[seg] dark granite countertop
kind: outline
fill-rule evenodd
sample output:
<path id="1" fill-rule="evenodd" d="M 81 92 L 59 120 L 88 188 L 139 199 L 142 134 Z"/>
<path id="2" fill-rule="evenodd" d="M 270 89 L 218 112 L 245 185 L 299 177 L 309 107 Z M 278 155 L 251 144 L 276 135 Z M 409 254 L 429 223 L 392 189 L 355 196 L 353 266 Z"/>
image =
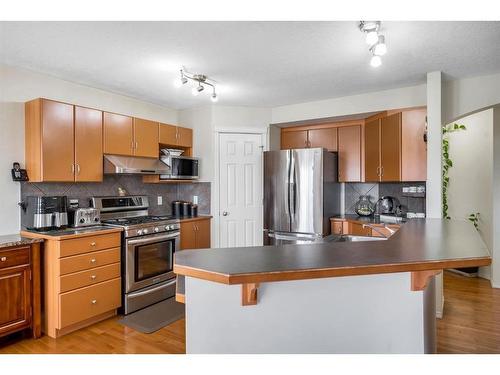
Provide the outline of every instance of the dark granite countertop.
<path id="1" fill-rule="evenodd" d="M 34 243 L 43 242 L 44 240 L 40 238 L 30 238 L 24 237 L 19 234 L 12 234 L 8 235 L 1 235 L 0 238 L 0 249 L 9 247 L 16 246 L 28 245 Z"/>
<path id="2" fill-rule="evenodd" d="M 470 222 L 440 219 L 411 219 L 387 240 L 362 242 L 333 242 L 305 245 L 266 246 L 197 250 L 184 250 L 175 254 L 174 273 L 229 284 L 255 283 L 262 282 L 370 274 L 434 270 L 449 268 L 489 265 L 491 261 L 491 257 L 483 241 Z"/>

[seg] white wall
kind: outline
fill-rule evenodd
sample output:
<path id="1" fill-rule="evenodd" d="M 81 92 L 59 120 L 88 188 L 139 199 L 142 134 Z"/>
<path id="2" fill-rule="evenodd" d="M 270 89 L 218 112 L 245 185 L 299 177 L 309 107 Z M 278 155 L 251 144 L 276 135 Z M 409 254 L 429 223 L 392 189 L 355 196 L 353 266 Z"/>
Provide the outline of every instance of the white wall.
<path id="1" fill-rule="evenodd" d="M 466 126 L 467 130 L 450 133 L 450 158 L 453 162 L 453 166 L 449 171 L 450 184 L 448 190 L 449 216 L 453 219 L 460 219 L 465 220 L 471 213 L 480 212 L 479 231 L 487 247 L 491 251 L 493 244 L 493 108 L 457 120 L 458 123 Z M 482 270 L 482 276 L 489 278 L 489 267 Z"/>
<path id="2" fill-rule="evenodd" d="M 500 107 L 495 107 L 493 111 L 493 182 L 492 186 L 493 192 L 493 238 L 492 253 L 493 261 L 491 267 L 491 282 L 493 287 L 500 288 L 500 230 L 497 229 L 500 227 Z"/>
<path id="3" fill-rule="evenodd" d="M 426 84 L 395 89 L 374 92 L 324 100 L 277 107 L 272 109 L 272 124 L 313 119 L 356 114 L 400 108 L 422 106 L 426 106 Z"/>
<path id="4" fill-rule="evenodd" d="M 492 75 L 482 76 L 450 81 L 445 81 L 443 85 L 443 122 L 447 123 L 476 111 L 482 110 L 500 103 L 500 74 L 494 74 Z"/>
<path id="5" fill-rule="evenodd" d="M 18 232 L 20 227 L 19 209 L 17 205 L 20 198 L 20 192 L 19 183 L 13 182 L 10 176 L 10 169 L 14 160 L 24 164 L 24 102 L 38 97 L 42 97 L 125 114 L 164 122 L 173 124 L 177 124 L 177 111 L 124 96 L 73 83 L 42 74 L 23 69 L 0 65 L 0 127 L 1 131 L 0 142 L 0 193 L 2 199 L 2 208 L 0 212 L 0 235 Z"/>

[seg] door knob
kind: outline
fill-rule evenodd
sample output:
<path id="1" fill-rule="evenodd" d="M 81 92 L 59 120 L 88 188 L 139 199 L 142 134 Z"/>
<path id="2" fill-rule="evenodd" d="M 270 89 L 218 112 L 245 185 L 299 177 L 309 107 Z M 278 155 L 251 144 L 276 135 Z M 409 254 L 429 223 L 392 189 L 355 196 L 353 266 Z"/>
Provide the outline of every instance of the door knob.
<path id="1" fill-rule="evenodd" d="M 223 216 L 228 216 L 229 213 L 227 211 L 223 211 Z"/>

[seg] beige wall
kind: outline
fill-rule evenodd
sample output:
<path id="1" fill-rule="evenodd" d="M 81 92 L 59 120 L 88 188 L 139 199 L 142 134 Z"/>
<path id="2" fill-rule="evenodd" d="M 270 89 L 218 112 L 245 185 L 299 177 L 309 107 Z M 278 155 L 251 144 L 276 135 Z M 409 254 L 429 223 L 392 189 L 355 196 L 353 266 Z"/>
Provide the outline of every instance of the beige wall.
<path id="1" fill-rule="evenodd" d="M 450 157 L 453 162 L 453 166 L 449 171 L 450 182 L 448 193 L 449 216 L 453 219 L 466 220 L 469 215 L 476 212 L 480 212 L 479 231 L 487 247 L 491 252 L 493 245 L 493 113 L 493 108 L 457 120 L 456 122 L 466 126 L 467 130 L 451 133 L 449 137 L 450 143 Z M 482 269 L 482 275 L 489 278 L 489 268 Z"/>
<path id="2" fill-rule="evenodd" d="M 178 120 L 177 111 L 172 109 L 140 101 L 132 98 L 77 84 L 27 70 L 0 65 L 0 171 L 0 194 L 2 205 L 0 212 L 0 234 L 16 233 L 19 229 L 20 223 L 18 203 L 20 190 L 19 183 L 11 181 L 10 170 L 13 161 L 24 163 L 24 102 L 38 97 L 42 97 L 125 114 L 175 124 Z"/>

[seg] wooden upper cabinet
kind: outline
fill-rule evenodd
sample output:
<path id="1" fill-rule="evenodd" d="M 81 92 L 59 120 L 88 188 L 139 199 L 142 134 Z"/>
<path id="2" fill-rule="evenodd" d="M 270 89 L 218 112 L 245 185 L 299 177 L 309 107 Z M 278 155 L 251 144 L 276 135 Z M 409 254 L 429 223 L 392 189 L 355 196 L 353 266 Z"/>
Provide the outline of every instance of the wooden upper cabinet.
<path id="1" fill-rule="evenodd" d="M 158 158 L 159 154 L 159 126 L 158 122 L 151 121 L 137 118 L 134 118 L 134 155 L 136 156 Z"/>
<path id="2" fill-rule="evenodd" d="M 329 128 L 325 128 L 313 129 L 308 130 L 308 147 L 314 148 L 315 147 L 319 147 L 327 149 L 329 151 L 337 151 L 337 128 L 333 127 Z"/>
<path id="3" fill-rule="evenodd" d="M 365 176 L 364 180 L 367 182 L 375 182 L 380 180 L 380 119 L 376 119 L 365 123 L 364 136 L 365 158 Z"/>
<path id="4" fill-rule="evenodd" d="M 134 147 L 133 138 L 134 134 L 133 129 L 133 120 L 131 117 L 107 112 L 104 112 L 104 154 L 126 155 L 131 156 L 134 154 Z"/>
<path id="5" fill-rule="evenodd" d="M 307 129 L 302 131 L 281 131 L 281 149 L 308 148 L 308 138 Z"/>
<path id="6" fill-rule="evenodd" d="M 401 181 L 401 112 L 399 112 L 382 118 L 380 128 L 380 141 L 381 149 L 380 153 L 381 167 L 381 181 Z"/>
<path id="7" fill-rule="evenodd" d="M 177 128 L 176 126 L 160 123 L 159 126 L 159 142 L 160 144 L 169 145 L 176 145 L 177 143 Z"/>
<path id="8" fill-rule="evenodd" d="M 338 127 L 338 165 L 339 182 L 358 182 L 362 181 L 361 158 L 362 153 L 361 144 L 361 125 L 354 125 L 352 126 Z"/>
<path id="9" fill-rule="evenodd" d="M 75 146 L 75 152 L 74 156 L 75 164 L 75 181 L 102 181 L 103 177 L 103 149 L 102 144 L 103 126 L 102 119 L 103 115 L 102 111 L 93 109 L 75 106 L 74 118 Z"/>
<path id="10" fill-rule="evenodd" d="M 193 130 L 189 128 L 179 127 L 171 125 L 165 124 L 160 123 L 159 128 L 159 143 L 164 145 L 179 146 L 187 148 L 191 148 L 193 141 Z"/>
<path id="11" fill-rule="evenodd" d="M 35 182 L 48 181 L 74 181 L 74 144 L 73 111 L 72 105 L 44 99 L 36 99 L 26 103 L 25 108 L 26 113 L 25 122 L 25 151 L 26 167 L 31 181 Z"/>
<path id="12" fill-rule="evenodd" d="M 404 181 L 426 181 L 427 145 L 424 140 L 424 136 L 426 128 L 426 119 L 427 113 L 426 109 L 415 109 L 415 110 L 402 111 L 401 142 L 401 179 Z"/>
<path id="13" fill-rule="evenodd" d="M 177 127 L 177 144 L 178 146 L 187 147 L 192 147 L 193 137 L 193 130 L 189 128 L 179 127 Z"/>

